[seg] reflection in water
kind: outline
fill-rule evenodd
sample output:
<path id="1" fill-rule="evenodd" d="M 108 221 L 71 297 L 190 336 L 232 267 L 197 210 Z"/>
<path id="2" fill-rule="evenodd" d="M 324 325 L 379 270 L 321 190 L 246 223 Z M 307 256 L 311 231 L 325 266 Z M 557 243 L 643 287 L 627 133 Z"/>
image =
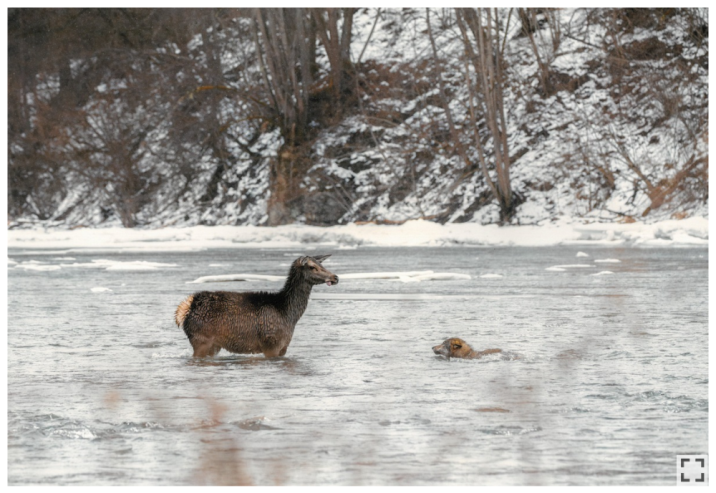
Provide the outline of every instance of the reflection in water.
<path id="1" fill-rule="evenodd" d="M 308 362 L 289 357 L 285 357 L 265 358 L 262 354 L 252 355 L 234 355 L 223 350 L 218 357 L 212 358 L 187 358 L 185 366 L 211 367 L 238 368 L 256 368 L 279 369 L 289 374 L 304 375 L 309 375 L 311 371 L 310 366 Z"/>

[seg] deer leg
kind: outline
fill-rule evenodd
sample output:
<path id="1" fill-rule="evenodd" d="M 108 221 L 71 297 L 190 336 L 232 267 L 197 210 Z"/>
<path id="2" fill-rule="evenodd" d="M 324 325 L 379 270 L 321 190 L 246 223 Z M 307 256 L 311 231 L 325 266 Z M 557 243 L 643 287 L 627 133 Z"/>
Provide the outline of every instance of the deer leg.
<path id="1" fill-rule="evenodd" d="M 260 342 L 261 346 L 261 350 L 266 358 L 271 358 L 281 356 L 281 351 L 283 342 L 276 337 L 272 334 L 273 335 L 265 336 Z"/>
<path id="2" fill-rule="evenodd" d="M 203 336 L 197 335 L 191 341 L 192 346 L 194 349 L 193 358 L 202 358 L 208 356 L 212 357 L 219 351 L 220 347 L 215 346 L 213 338 L 207 338 Z"/>
<path id="3" fill-rule="evenodd" d="M 280 356 L 280 351 L 275 348 L 271 348 L 273 349 L 268 349 L 263 351 L 264 356 L 267 358 L 272 358 Z"/>

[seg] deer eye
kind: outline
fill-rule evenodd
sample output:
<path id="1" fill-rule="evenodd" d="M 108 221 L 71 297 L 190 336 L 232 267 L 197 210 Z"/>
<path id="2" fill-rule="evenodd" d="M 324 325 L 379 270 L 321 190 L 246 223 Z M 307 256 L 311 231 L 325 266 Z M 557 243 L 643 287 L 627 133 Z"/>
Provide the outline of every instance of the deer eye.
<path id="1" fill-rule="evenodd" d="M 312 271 L 316 271 L 318 269 L 314 266 L 310 266 L 310 268 Z"/>
<path id="2" fill-rule="evenodd" d="M 454 344 L 453 347 L 454 349 L 458 349 L 462 347 L 461 345 Z"/>

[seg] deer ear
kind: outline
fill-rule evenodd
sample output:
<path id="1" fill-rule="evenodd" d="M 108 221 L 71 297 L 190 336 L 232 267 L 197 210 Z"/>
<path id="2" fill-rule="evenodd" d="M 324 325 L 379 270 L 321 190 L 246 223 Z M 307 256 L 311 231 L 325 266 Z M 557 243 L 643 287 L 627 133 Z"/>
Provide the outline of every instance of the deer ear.
<path id="1" fill-rule="evenodd" d="M 312 258 L 318 263 L 321 264 L 322 262 L 322 261 L 331 256 L 331 254 L 327 254 L 327 255 L 316 256 Z"/>
<path id="2" fill-rule="evenodd" d="M 309 259 L 309 257 L 305 257 L 305 256 L 299 258 L 299 265 L 304 266 L 306 265 Z"/>

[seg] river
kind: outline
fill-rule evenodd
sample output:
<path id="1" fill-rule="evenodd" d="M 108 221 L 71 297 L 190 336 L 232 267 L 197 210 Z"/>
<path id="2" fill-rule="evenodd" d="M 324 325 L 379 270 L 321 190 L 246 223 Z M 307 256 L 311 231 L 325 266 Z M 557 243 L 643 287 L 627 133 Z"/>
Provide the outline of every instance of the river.
<path id="1" fill-rule="evenodd" d="M 537 485 L 674 484 L 676 454 L 708 454 L 708 252 L 706 248 L 530 247 L 361 248 L 341 250 L 319 247 L 315 250 L 279 249 L 212 249 L 203 251 L 136 253 L 77 249 L 66 251 L 9 249 L 8 283 L 8 479 L 10 485 L 185 485 L 198 484 Z M 324 266 L 336 274 L 428 270 L 469 275 L 471 279 L 423 280 L 345 279 L 335 286 L 316 286 L 285 357 L 266 361 L 261 355 L 235 355 L 223 351 L 211 361 L 192 360 L 189 342 L 173 320 L 175 307 L 187 295 L 203 289 L 276 290 L 282 283 L 265 281 L 186 284 L 200 276 L 239 273 L 285 276 L 291 260 L 302 254 L 333 253 Z M 456 335 L 477 349 L 498 348 L 518 354 L 520 359 L 447 360 L 432 353 L 431 347 Z"/>

